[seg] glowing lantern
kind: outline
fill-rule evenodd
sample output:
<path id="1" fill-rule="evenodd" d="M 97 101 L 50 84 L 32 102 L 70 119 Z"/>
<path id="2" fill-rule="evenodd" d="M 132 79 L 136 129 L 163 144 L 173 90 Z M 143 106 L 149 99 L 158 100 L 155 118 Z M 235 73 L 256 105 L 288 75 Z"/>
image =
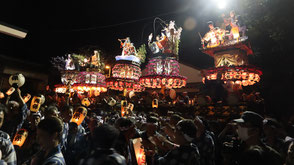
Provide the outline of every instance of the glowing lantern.
<path id="1" fill-rule="evenodd" d="M 247 80 L 243 80 L 242 83 L 243 86 L 248 86 L 249 85 Z"/>
<path id="2" fill-rule="evenodd" d="M 131 111 L 133 111 L 134 105 L 135 104 L 129 103 L 128 105 L 128 109 Z"/>
<path id="3" fill-rule="evenodd" d="M 247 72 L 243 72 L 242 75 L 242 79 L 248 79 L 248 73 Z"/>
<path id="4" fill-rule="evenodd" d="M 87 114 L 87 109 L 85 107 L 81 106 L 79 107 L 78 107 L 73 116 L 71 120 L 71 122 L 74 122 L 78 124 L 76 125 L 80 125 L 83 121 L 85 118 Z"/>
<path id="5" fill-rule="evenodd" d="M 142 144 L 142 140 L 141 138 L 137 138 L 132 140 L 131 141 L 133 145 L 133 148 L 135 153 L 136 159 L 138 165 L 144 165 L 148 164 L 146 162 L 146 158 L 143 145 Z"/>
<path id="6" fill-rule="evenodd" d="M 241 84 L 241 80 L 240 82 L 239 80 L 234 83 L 240 85 Z"/>
<path id="7" fill-rule="evenodd" d="M 127 101 L 128 100 L 122 100 L 121 103 L 121 115 L 122 117 L 125 116 L 126 112 L 127 114 L 126 108 L 127 110 L 127 104 L 128 106 Z"/>
<path id="8" fill-rule="evenodd" d="M 254 80 L 254 73 L 249 73 L 249 80 Z"/>
<path id="9" fill-rule="evenodd" d="M 241 74 L 238 72 L 236 72 L 236 74 L 234 76 L 235 79 L 240 79 L 241 78 Z"/>
<path id="10" fill-rule="evenodd" d="M 15 90 L 14 86 L 13 88 L 12 86 L 6 93 L 8 96 L 12 94 Z"/>
<path id="11" fill-rule="evenodd" d="M 87 107 L 91 105 L 91 103 L 89 99 L 90 98 L 84 98 L 81 102 L 81 104 Z"/>
<path id="12" fill-rule="evenodd" d="M 210 78 L 212 79 L 210 80 L 216 80 L 217 78 L 217 74 L 211 74 Z"/>
<path id="13" fill-rule="evenodd" d="M 21 147 L 24 143 L 28 135 L 28 131 L 25 129 L 20 129 L 16 134 L 14 137 L 13 141 L 13 145 L 15 145 Z"/>
<path id="14" fill-rule="evenodd" d="M 17 88 L 18 88 L 24 85 L 25 81 L 25 77 L 21 74 L 14 74 L 10 76 L 9 79 L 9 84 L 14 87 Z"/>
<path id="15" fill-rule="evenodd" d="M 4 93 L 0 92 L 0 99 L 4 98 L 5 97 Z"/>
<path id="16" fill-rule="evenodd" d="M 35 96 L 34 96 L 31 102 L 30 110 L 33 112 L 38 112 L 40 108 L 41 104 L 41 97 Z"/>
<path id="17" fill-rule="evenodd" d="M 94 92 L 94 96 L 96 96 L 96 97 L 100 95 L 100 94 L 99 90 L 95 90 Z"/>
<path id="18" fill-rule="evenodd" d="M 240 37 L 239 30 L 238 26 L 233 26 L 231 30 L 232 34 L 233 34 L 233 38 L 236 39 L 238 39 Z"/>
<path id="19" fill-rule="evenodd" d="M 31 96 L 30 94 L 27 94 L 23 99 L 26 104 L 29 100 L 30 100 Z"/>
<path id="20" fill-rule="evenodd" d="M 158 99 L 154 99 L 152 102 L 152 108 L 158 108 Z"/>

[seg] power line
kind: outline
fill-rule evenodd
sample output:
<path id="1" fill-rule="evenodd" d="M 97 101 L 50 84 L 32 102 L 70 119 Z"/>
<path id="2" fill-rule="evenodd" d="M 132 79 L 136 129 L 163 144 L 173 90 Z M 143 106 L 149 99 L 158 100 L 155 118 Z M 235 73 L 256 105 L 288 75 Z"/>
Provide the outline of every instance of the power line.
<path id="1" fill-rule="evenodd" d="M 157 18 L 157 17 L 169 15 L 182 12 L 186 10 L 179 10 L 177 11 L 169 12 L 161 14 L 154 16 L 147 17 L 124 22 L 113 24 L 108 25 L 100 26 L 85 28 L 74 29 L 64 30 L 56 30 L 56 32 L 75 32 L 86 31 L 90 31 L 100 29 L 102 29 L 114 27 L 122 25 L 134 23 L 146 20 Z"/>

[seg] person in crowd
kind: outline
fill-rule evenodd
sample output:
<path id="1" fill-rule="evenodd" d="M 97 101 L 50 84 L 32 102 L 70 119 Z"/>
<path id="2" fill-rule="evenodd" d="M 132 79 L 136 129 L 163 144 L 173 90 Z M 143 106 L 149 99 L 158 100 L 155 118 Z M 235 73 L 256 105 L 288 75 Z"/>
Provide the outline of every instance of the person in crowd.
<path id="1" fill-rule="evenodd" d="M 253 146 L 257 146 L 261 147 L 265 155 L 267 155 L 268 160 L 269 164 L 274 165 L 279 165 L 283 164 L 282 158 L 280 154 L 272 148 L 262 142 L 261 137 L 262 135 L 263 117 L 256 113 L 251 111 L 245 111 L 242 115 L 240 119 L 236 119 L 234 120 L 237 124 L 237 134 L 241 141 L 241 144 L 237 146 L 235 152 L 230 153 L 232 154 L 230 164 L 234 164 L 236 163 L 240 164 L 242 161 L 242 155 L 246 152 L 247 152 L 249 148 Z"/>
<path id="2" fill-rule="evenodd" d="M 119 135 L 119 131 L 114 127 L 106 124 L 104 124 L 94 129 L 94 135 L 93 140 L 94 138 L 95 149 L 93 153 L 86 158 L 81 160 L 79 164 L 82 165 L 126 165 L 126 161 L 124 157 L 116 152 L 116 150 L 112 147 L 114 147 Z"/>
<path id="3" fill-rule="evenodd" d="M 65 160 L 61 151 L 60 146 L 60 142 L 63 130 L 63 124 L 61 120 L 59 118 L 55 117 L 48 117 L 43 120 L 38 124 L 37 131 L 37 140 L 39 145 L 40 143 L 41 150 L 38 154 L 33 157 L 31 161 L 31 165 L 53 165 L 51 164 L 60 165 L 65 165 Z"/>
<path id="4" fill-rule="evenodd" d="M 13 137 L 17 131 L 21 128 L 28 115 L 29 111 L 26 104 L 23 99 L 21 95 L 21 90 L 18 88 L 17 88 L 15 93 L 12 94 L 7 97 L 6 105 L 8 109 L 7 114 L 5 119 L 4 124 L 2 129 L 10 135 L 10 137 Z M 12 95 L 15 96 L 16 99 L 14 100 L 10 100 L 10 99 Z"/>
<path id="5" fill-rule="evenodd" d="M 272 118 L 265 118 L 263 122 L 263 131 L 265 136 L 263 139 L 264 143 L 269 146 L 271 147 L 280 153 L 283 158 L 285 158 L 287 150 L 287 148 L 284 139 L 282 139 L 279 135 L 279 128 L 280 130 L 282 126 L 281 125 L 276 119 Z"/>
<path id="6" fill-rule="evenodd" d="M 7 133 L 1 130 L 0 131 L 0 147 L 1 159 L 0 163 L 3 164 L 12 165 L 16 165 L 17 163 L 17 158 L 16 153 L 9 136 Z M 3 122 L 5 118 L 4 114 L 6 110 L 6 107 L 2 104 L 0 104 L 0 129 L 2 128 Z"/>
<path id="7" fill-rule="evenodd" d="M 174 132 L 175 139 L 175 143 L 179 145 L 179 146 L 168 152 L 165 156 L 157 158 L 155 162 L 155 164 L 164 165 L 179 164 L 192 165 L 200 165 L 199 161 L 200 157 L 199 152 L 197 146 L 192 143 L 192 142 L 195 138 L 197 131 L 196 127 L 192 120 L 186 120 L 186 119 L 178 122 L 175 128 L 175 134 Z"/>
<path id="8" fill-rule="evenodd" d="M 196 137 L 193 142 L 198 147 L 200 155 L 201 155 L 200 160 L 201 164 L 210 165 L 215 165 L 215 143 L 213 138 L 211 135 L 211 134 L 206 128 L 202 120 L 197 116 L 196 117 L 194 120 L 194 124 L 195 124 L 197 128 L 197 132 Z"/>
<path id="9" fill-rule="evenodd" d="M 61 148 L 63 152 L 63 154 L 66 150 L 67 140 L 69 128 L 69 123 L 73 115 L 73 108 L 74 107 L 66 105 L 68 106 L 64 106 L 62 111 L 61 114 L 61 118 L 63 119 L 64 127 L 63 133 L 62 136 L 61 144 Z"/>

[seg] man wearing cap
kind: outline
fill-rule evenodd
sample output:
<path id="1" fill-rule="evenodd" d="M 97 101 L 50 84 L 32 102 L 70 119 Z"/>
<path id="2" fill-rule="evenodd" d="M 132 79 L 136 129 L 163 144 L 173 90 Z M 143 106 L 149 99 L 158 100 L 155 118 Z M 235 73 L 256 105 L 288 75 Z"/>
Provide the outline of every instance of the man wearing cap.
<path id="1" fill-rule="evenodd" d="M 281 125 L 276 119 L 272 118 L 265 118 L 263 121 L 263 129 L 265 137 L 263 138 L 263 142 L 267 145 L 271 147 L 280 153 L 283 158 L 285 158 L 286 157 L 287 147 L 284 140 L 281 138 L 281 134 L 279 130 L 283 127 Z"/>
<path id="2" fill-rule="evenodd" d="M 241 141 L 241 143 L 237 148 L 236 152 L 232 153 L 233 154 L 232 159 L 234 159 L 232 164 L 237 164 L 235 163 L 236 161 L 238 165 L 239 163 L 244 161 L 246 161 L 242 159 L 245 153 L 251 148 L 255 146 L 259 146 L 263 151 L 262 154 L 264 159 L 263 159 L 265 164 L 279 165 L 283 165 L 282 159 L 279 153 L 270 147 L 265 144 L 261 141 L 261 137 L 263 122 L 263 117 L 256 113 L 251 111 L 245 111 L 242 115 L 240 119 L 236 119 L 234 120 L 237 124 L 237 132 L 238 136 Z"/>
<path id="3" fill-rule="evenodd" d="M 184 120 L 179 121 L 176 126 L 174 136 L 175 136 L 175 140 L 174 142 L 180 146 L 178 147 L 174 147 L 176 148 L 168 152 L 165 156 L 158 158 L 155 164 L 166 165 L 178 164 L 193 165 L 199 165 L 199 159 L 200 157 L 199 152 L 197 146 L 192 143 L 196 135 L 197 130 L 195 125 L 192 120 L 188 120 L 184 119 Z"/>

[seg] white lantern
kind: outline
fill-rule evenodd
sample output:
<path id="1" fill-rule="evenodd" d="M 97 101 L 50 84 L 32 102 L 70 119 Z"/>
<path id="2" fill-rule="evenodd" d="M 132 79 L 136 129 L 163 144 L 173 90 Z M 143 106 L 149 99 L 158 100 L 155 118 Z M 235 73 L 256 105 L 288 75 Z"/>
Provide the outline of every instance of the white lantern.
<path id="1" fill-rule="evenodd" d="M 11 75 L 9 78 L 9 84 L 12 86 L 16 86 L 18 88 L 24 85 L 25 81 L 25 77 L 21 74 L 16 73 L 16 74 Z"/>

